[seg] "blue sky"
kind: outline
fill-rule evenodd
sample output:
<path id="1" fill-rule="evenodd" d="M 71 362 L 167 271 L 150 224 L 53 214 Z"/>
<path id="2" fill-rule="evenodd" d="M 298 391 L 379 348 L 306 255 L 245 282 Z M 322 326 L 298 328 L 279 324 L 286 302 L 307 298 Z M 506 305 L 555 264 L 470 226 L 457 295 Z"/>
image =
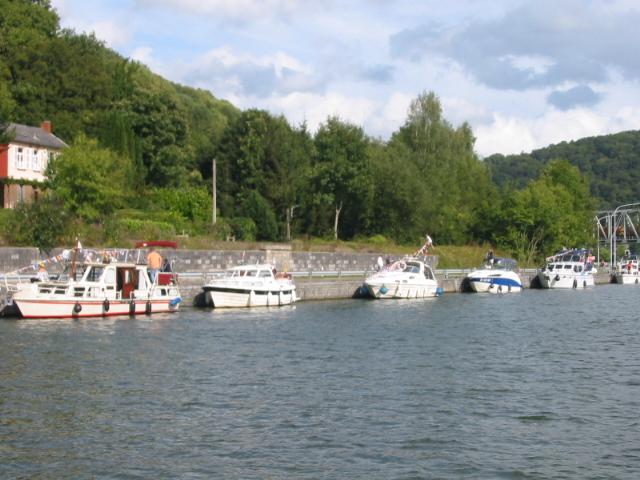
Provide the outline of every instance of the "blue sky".
<path id="1" fill-rule="evenodd" d="M 526 152 L 552 143 L 640 128 L 640 56 L 636 51 L 640 41 L 640 3 L 635 0 L 504 0 L 405 1 L 401 0 L 52 0 L 63 26 L 94 33 L 120 54 L 140 61 L 165 78 L 186 85 L 210 90 L 216 97 L 227 99 L 240 108 L 260 108 L 286 116 L 293 125 L 306 121 L 312 131 L 332 114 L 363 127 L 367 134 L 385 139 L 404 123 L 410 101 L 425 91 L 434 91 L 442 102 L 445 118 L 455 126 L 469 121 L 477 138 L 476 151 L 482 156 Z"/>

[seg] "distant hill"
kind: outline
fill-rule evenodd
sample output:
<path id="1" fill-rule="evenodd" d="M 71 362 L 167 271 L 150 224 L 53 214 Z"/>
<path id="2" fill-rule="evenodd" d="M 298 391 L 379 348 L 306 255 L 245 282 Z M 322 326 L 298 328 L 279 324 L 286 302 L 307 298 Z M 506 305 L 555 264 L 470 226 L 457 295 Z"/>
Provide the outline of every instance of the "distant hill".
<path id="1" fill-rule="evenodd" d="M 628 131 L 615 134 L 584 138 L 576 141 L 566 142 L 535 150 L 528 154 L 508 155 L 496 154 L 486 158 L 485 162 L 489 168 L 493 181 L 501 187 L 509 187 L 521 188 L 532 179 L 536 178 L 545 165 L 552 159 L 564 159 L 579 168 L 581 172 L 589 178 L 592 194 L 597 199 L 599 208 L 611 208 L 622 204 L 640 201 L 640 131 Z"/>

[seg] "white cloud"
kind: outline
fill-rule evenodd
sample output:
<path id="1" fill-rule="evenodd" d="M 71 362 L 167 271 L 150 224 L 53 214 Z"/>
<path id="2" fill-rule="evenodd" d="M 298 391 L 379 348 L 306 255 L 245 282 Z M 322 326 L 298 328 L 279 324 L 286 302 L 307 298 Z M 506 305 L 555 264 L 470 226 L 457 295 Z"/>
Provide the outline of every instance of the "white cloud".
<path id="1" fill-rule="evenodd" d="M 130 53 L 129 58 L 139 62 L 145 65 L 154 72 L 168 79 L 171 79 L 171 69 L 155 58 L 153 48 L 146 46 L 142 46 L 135 49 Z"/>
<path id="2" fill-rule="evenodd" d="M 101 21 L 89 25 L 86 31 L 94 32 L 97 38 L 106 42 L 107 45 L 112 48 L 117 48 L 126 46 L 131 41 L 131 33 L 127 27 L 121 22 L 105 21 Z"/>
<path id="3" fill-rule="evenodd" d="M 330 93 L 323 95 L 311 93 L 300 93 L 296 92 L 284 96 L 272 97 L 263 103 L 261 107 L 267 109 L 276 114 L 282 113 L 292 124 L 296 125 L 306 121 L 310 131 L 315 131 L 319 125 L 325 122 L 329 116 L 337 116 L 341 119 L 352 123 L 358 126 L 363 126 L 379 107 L 376 103 L 367 98 L 347 96 L 337 93 Z"/>
<path id="4" fill-rule="evenodd" d="M 313 69 L 287 54 L 280 51 L 266 55 L 256 55 L 237 51 L 230 47 L 226 46 L 211 50 L 188 64 L 181 65 L 180 70 L 181 80 L 189 84 L 210 89 L 215 95 L 226 97 L 230 95 L 238 95 L 257 98 L 264 98 L 277 94 L 285 94 L 318 90 L 320 87 L 321 77 L 314 75 Z"/>
<path id="5" fill-rule="evenodd" d="M 199 15 L 204 15 L 225 18 L 242 23 L 251 20 L 261 19 L 291 15 L 303 7 L 309 6 L 309 2 L 302 0 L 138 0 L 138 4 L 147 7 L 153 7 L 162 6 L 167 8 Z"/>

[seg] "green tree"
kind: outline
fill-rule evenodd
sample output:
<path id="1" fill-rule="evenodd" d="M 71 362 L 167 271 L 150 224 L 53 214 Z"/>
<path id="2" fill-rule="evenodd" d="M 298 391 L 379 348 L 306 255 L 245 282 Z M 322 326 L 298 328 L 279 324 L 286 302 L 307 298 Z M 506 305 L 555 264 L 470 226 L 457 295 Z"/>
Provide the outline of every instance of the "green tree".
<path id="1" fill-rule="evenodd" d="M 19 203 L 11 214 L 2 235 L 13 245 L 36 246 L 42 251 L 48 252 L 54 247 L 62 243 L 69 226 L 70 219 L 67 211 L 62 203 L 56 199 L 48 196 L 31 203 Z"/>
<path id="2" fill-rule="evenodd" d="M 563 160 L 554 160 L 546 167 L 538 179 L 529 183 L 524 189 L 512 192 L 504 198 L 504 204 L 497 219 L 503 227 L 496 226 L 496 242 L 509 248 L 523 261 L 529 263 L 534 259 L 558 250 L 563 246 L 583 246 L 592 240 L 593 201 L 590 196 L 588 182 L 578 169 Z"/>
<path id="3" fill-rule="evenodd" d="M 156 186 L 178 186 L 187 176 L 187 172 L 194 167 L 189 162 L 192 152 L 188 144 L 188 128 L 183 112 L 169 93 L 150 90 L 138 90 L 136 94 L 124 108 L 130 112 L 130 118 L 131 126 L 137 138 L 141 141 L 143 162 L 147 175 L 147 183 Z"/>
<path id="4" fill-rule="evenodd" d="M 417 211 L 415 227 L 423 232 L 421 236 L 428 232 L 441 242 L 462 243 L 469 241 L 478 229 L 479 213 L 484 207 L 491 188 L 491 184 L 486 167 L 479 160 L 473 149 L 475 139 L 469 125 L 465 123 L 454 129 L 443 117 L 439 98 L 432 92 L 420 94 L 411 104 L 406 122 L 392 137 L 389 145 L 402 153 L 403 164 L 413 163 L 422 185 L 421 193 L 417 196 L 413 209 Z"/>
<path id="5" fill-rule="evenodd" d="M 267 200 L 262 197 L 257 191 L 252 191 L 245 198 L 241 207 L 241 212 L 243 216 L 250 219 L 254 222 L 256 229 L 256 240 L 268 240 L 272 241 L 278 238 L 277 224 L 275 215 Z"/>
<path id="6" fill-rule="evenodd" d="M 103 223 L 107 216 L 111 214 L 114 210 L 122 206 L 126 197 L 131 194 L 132 171 L 133 167 L 128 157 L 118 155 L 109 150 L 98 147 L 97 141 L 89 139 L 84 136 L 78 136 L 70 148 L 65 149 L 61 155 L 50 163 L 47 170 L 47 175 L 50 187 L 55 197 L 61 201 L 69 212 L 87 221 Z"/>
<path id="7" fill-rule="evenodd" d="M 372 186 L 367 147 L 368 141 L 360 127 L 342 121 L 336 117 L 330 117 L 318 130 L 314 139 L 315 151 L 312 174 L 316 204 L 333 206 L 333 237 L 338 240 L 341 214 L 345 208 L 345 220 L 341 229 L 347 237 L 351 237 L 366 228 L 367 206 L 371 200 Z"/>
<path id="8" fill-rule="evenodd" d="M 266 179 L 265 188 L 266 197 L 271 201 L 275 209 L 284 219 L 286 240 L 291 240 L 293 219 L 295 210 L 302 202 L 308 180 L 311 158 L 313 154 L 313 142 L 304 123 L 298 129 L 292 129 L 284 117 L 277 117 L 271 124 L 269 139 L 269 143 L 265 160 L 264 173 Z"/>

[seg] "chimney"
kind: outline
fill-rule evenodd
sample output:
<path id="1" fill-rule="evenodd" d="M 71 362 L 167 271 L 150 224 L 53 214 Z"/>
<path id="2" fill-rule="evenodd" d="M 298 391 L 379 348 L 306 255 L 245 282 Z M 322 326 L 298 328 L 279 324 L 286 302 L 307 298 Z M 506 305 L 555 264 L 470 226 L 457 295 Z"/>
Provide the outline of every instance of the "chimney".
<path id="1" fill-rule="evenodd" d="M 48 120 L 44 120 L 41 125 L 41 129 L 48 133 L 52 133 L 52 129 L 51 122 Z"/>

